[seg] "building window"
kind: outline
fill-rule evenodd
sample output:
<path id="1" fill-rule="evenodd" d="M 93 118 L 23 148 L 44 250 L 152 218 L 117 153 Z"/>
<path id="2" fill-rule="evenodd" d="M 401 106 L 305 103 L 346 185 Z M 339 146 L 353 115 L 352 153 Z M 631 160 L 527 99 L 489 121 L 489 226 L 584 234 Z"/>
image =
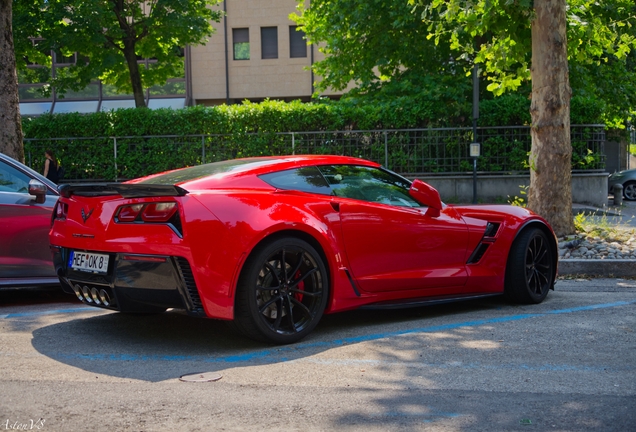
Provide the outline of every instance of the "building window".
<path id="1" fill-rule="evenodd" d="M 307 46 L 305 38 L 305 33 L 301 30 L 297 30 L 298 26 L 290 26 L 289 29 L 290 51 L 290 58 L 303 58 L 307 57 Z"/>
<path id="2" fill-rule="evenodd" d="M 249 28 L 240 28 L 238 29 L 233 29 L 233 36 L 234 60 L 250 60 Z"/>
<path id="3" fill-rule="evenodd" d="M 261 50 L 263 59 L 274 59 L 278 58 L 278 38 L 277 27 L 261 27 Z"/>
<path id="4" fill-rule="evenodd" d="M 76 63 L 77 59 L 77 54 L 73 53 L 68 56 L 64 55 L 61 51 L 62 50 L 55 50 L 55 64 L 60 65 L 72 65 Z"/>

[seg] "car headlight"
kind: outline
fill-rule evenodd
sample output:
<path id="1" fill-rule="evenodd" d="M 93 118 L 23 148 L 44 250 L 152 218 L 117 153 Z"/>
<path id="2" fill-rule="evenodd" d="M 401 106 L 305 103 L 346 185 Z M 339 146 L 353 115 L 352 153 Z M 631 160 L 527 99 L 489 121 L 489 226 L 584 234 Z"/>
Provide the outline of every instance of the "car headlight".
<path id="1" fill-rule="evenodd" d="M 609 179 L 612 180 L 616 180 L 622 178 L 624 174 L 621 172 L 615 172 L 617 173 L 610 174 Z"/>

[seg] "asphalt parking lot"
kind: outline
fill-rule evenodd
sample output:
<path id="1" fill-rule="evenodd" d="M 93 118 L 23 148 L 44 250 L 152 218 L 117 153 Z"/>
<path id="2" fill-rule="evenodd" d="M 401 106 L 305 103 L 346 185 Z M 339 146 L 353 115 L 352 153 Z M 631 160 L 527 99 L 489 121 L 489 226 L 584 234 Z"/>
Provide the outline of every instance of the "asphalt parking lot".
<path id="1" fill-rule="evenodd" d="M 593 280 L 561 280 L 542 305 L 512 306 L 498 298 L 396 311 L 356 311 L 327 316 L 311 336 L 298 344 L 280 347 L 259 344 L 231 334 L 222 322 L 192 318 L 175 311 L 149 316 L 124 315 L 83 306 L 71 298 L 56 293 L 0 294 L 0 413 L 0 429 L 34 426 L 53 431 L 96 430 L 160 431 L 165 430 L 384 430 L 475 431 L 545 430 L 556 431 L 633 431 L 636 419 L 636 280 L 598 279 Z M 193 373 L 197 376 L 222 378 L 211 382 L 182 382 L 179 377 Z"/>

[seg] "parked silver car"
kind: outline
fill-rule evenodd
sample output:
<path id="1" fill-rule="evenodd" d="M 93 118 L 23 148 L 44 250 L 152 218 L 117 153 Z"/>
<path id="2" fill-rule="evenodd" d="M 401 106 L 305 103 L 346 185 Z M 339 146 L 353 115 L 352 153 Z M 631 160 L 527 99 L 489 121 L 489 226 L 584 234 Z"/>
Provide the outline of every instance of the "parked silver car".
<path id="1" fill-rule="evenodd" d="M 0 152 L 0 289 L 26 286 L 59 285 L 59 280 L 56 276 L 49 244 L 48 235 L 51 226 L 52 212 L 59 195 L 56 185 L 35 171 Z"/>
<path id="2" fill-rule="evenodd" d="M 624 170 L 619 172 L 616 172 L 610 175 L 608 181 L 609 192 L 613 193 L 614 185 L 619 184 L 623 185 L 623 197 L 627 200 L 632 201 L 636 200 L 636 169 L 632 169 L 628 170 Z"/>

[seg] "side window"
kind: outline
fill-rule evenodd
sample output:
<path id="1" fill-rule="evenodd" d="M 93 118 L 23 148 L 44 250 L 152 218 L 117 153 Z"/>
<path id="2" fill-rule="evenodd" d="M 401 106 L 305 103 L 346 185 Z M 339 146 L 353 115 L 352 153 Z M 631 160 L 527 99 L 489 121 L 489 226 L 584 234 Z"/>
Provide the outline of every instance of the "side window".
<path id="1" fill-rule="evenodd" d="M 274 187 L 285 190 L 294 190 L 325 195 L 330 195 L 332 191 L 319 170 L 315 167 L 303 167 L 305 168 L 293 169 L 258 176 L 264 181 Z"/>
<path id="2" fill-rule="evenodd" d="M 409 195 L 410 183 L 406 180 L 390 172 L 378 168 L 346 165 L 335 165 L 331 166 L 321 166 L 320 170 L 333 190 L 333 194 L 337 196 L 391 205 L 407 207 L 419 207 L 420 205 Z"/>
<path id="3" fill-rule="evenodd" d="M 236 28 L 232 29 L 233 37 L 233 46 L 234 50 L 233 57 L 234 60 L 250 60 L 249 28 Z"/>
<path id="4" fill-rule="evenodd" d="M 290 58 L 303 58 L 307 57 L 307 43 L 305 39 L 305 34 L 302 30 L 300 31 L 298 30 L 298 26 L 290 26 L 289 29 L 290 53 Z"/>
<path id="5" fill-rule="evenodd" d="M 262 59 L 278 59 L 278 31 L 277 27 L 261 27 L 261 45 Z"/>
<path id="6" fill-rule="evenodd" d="M 0 192 L 11 192 L 28 193 L 28 186 L 30 179 L 30 177 L 9 165 L 3 162 L 0 162 Z"/>

